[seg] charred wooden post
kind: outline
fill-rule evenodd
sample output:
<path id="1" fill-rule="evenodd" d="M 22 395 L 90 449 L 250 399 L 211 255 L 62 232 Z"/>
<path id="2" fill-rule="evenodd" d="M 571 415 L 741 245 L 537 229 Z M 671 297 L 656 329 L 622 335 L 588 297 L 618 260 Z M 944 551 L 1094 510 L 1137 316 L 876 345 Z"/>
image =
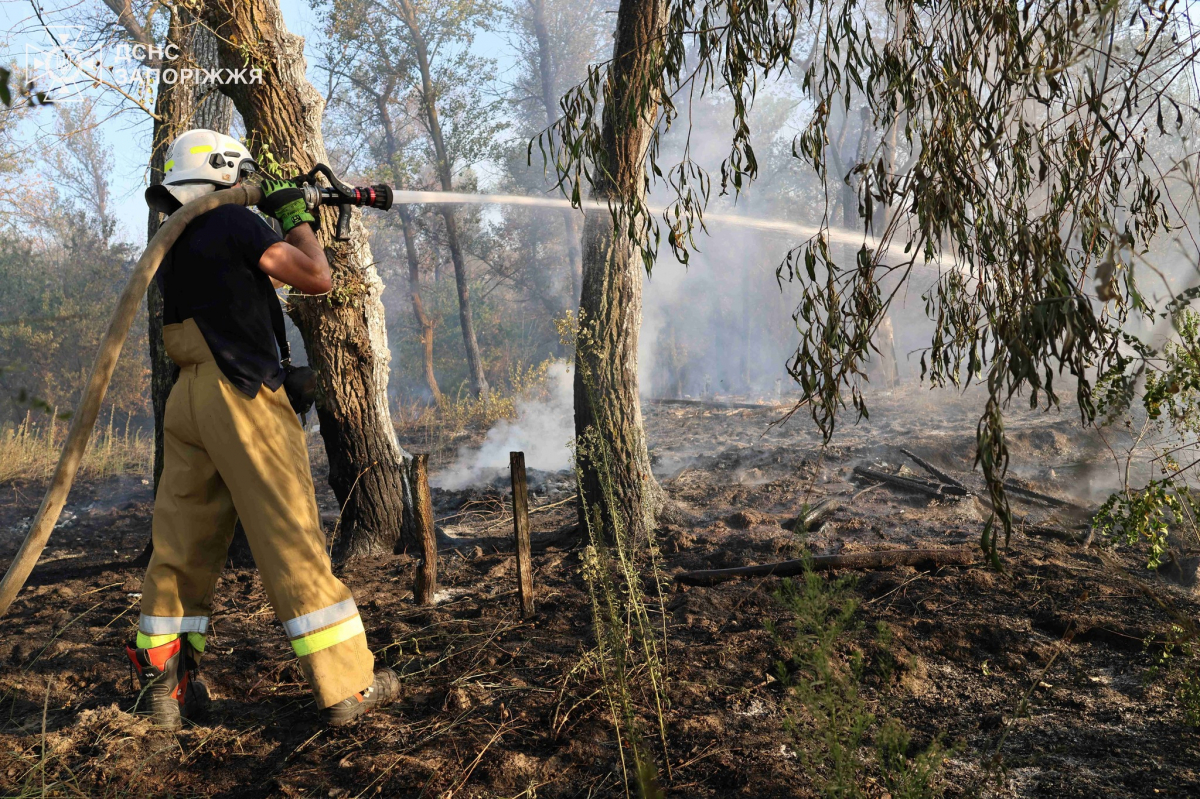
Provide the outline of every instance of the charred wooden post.
<path id="1" fill-rule="evenodd" d="M 413 591 L 416 604 L 430 605 L 437 590 L 437 545 L 431 495 L 428 480 L 428 454 L 414 454 L 411 465 L 411 483 L 414 494 L 414 512 L 416 532 L 422 547 L 423 559 L 417 570 Z"/>
<path id="2" fill-rule="evenodd" d="M 518 591 L 521 605 L 522 615 L 528 617 L 534 613 L 533 583 L 529 523 L 527 479 L 523 452 L 510 452 L 510 468 L 515 545 L 517 556 Z"/>

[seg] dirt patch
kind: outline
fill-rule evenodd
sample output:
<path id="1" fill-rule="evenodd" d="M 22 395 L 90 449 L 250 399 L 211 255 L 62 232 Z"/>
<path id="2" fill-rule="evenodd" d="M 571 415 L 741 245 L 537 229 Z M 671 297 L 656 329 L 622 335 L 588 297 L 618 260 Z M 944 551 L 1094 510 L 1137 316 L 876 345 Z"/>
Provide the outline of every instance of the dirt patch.
<path id="1" fill-rule="evenodd" d="M 0 784 L 13 794 L 29 789 L 67 795 L 339 796 L 578 797 L 624 796 L 620 757 L 598 676 L 584 657 L 592 645 L 592 616 L 577 549 L 557 546 L 534 554 L 539 612 L 529 621 L 518 617 L 503 481 L 462 492 L 434 492 L 439 524 L 450 537 L 479 539 L 464 547 L 449 540 L 441 555 L 439 605 L 421 609 L 411 601 L 415 559 L 404 555 L 348 564 L 340 573 L 356 593 L 376 656 L 403 674 L 405 694 L 400 705 L 348 730 L 324 731 L 254 570 L 228 568 L 219 582 L 203 676 L 214 699 L 208 715 L 176 736 L 157 732 L 129 712 L 135 696 L 120 648 L 133 636 L 141 574 L 127 562 L 140 552 L 150 528 L 150 489 L 134 479 L 77 488 L 69 505 L 76 518 L 59 532 L 0 630 Z M 920 571 L 901 567 L 859 576 L 863 648 L 880 621 L 893 631 L 894 678 L 863 683 L 872 706 L 907 723 L 918 745 L 939 736 L 957 745 L 946 769 L 947 795 L 1068 797 L 1200 795 L 1200 753 L 1170 680 L 1149 677 L 1172 625 L 1155 596 L 1194 618 L 1200 606 L 1190 593 L 1149 572 L 1137 552 L 1117 553 L 1116 561 L 1153 591 L 1149 596 L 1097 553 L 1053 540 L 1017 535 L 999 573 L 980 567 Z M 913 413 L 911 396 L 874 405 L 870 424 L 847 428 L 827 449 L 802 419 L 773 429 L 765 411 L 649 407 L 648 432 L 671 505 L 657 538 L 664 572 L 764 563 L 809 551 L 836 553 L 904 546 L 957 546 L 977 542 L 984 517 L 975 501 L 923 496 L 865 482 L 852 473 L 859 463 L 925 476 L 897 451 L 903 446 L 977 487 L 970 470 L 976 406 L 941 404 L 936 427 Z M 670 673 L 665 790 L 672 797 L 807 797 L 812 791 L 785 726 L 783 693 L 773 676 L 782 652 L 766 625 L 791 623 L 774 594 L 776 579 L 755 579 L 712 587 L 668 588 L 664 603 Z M 1031 434 L 1018 440 L 1030 487 L 1052 490 L 1037 471 L 1086 454 L 1089 443 L 1056 425 L 1049 439 Z M 10 558 L 40 497 L 38 486 L 4 486 L 0 515 L 0 557 Z M 575 521 L 569 480 L 540 477 L 533 521 L 535 535 L 565 528 Z M 825 497 L 844 499 L 825 526 L 804 538 L 779 525 Z M 1053 523 L 1057 509 L 1030 501 L 1021 511 Z M 1012 421 L 1016 434 L 1047 422 L 1032 415 Z M 320 508 L 335 516 L 333 496 L 322 486 Z"/>

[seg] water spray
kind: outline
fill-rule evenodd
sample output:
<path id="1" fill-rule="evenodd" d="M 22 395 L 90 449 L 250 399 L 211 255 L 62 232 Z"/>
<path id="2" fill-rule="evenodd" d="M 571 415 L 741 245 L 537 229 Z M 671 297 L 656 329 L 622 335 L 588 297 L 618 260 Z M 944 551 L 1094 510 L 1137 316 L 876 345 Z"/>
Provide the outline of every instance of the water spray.
<path id="1" fill-rule="evenodd" d="M 394 204 L 407 205 L 497 205 L 546 208 L 561 210 L 608 210 L 610 205 L 606 201 L 582 200 L 577 207 L 570 200 L 561 197 L 502 194 L 481 194 L 424 190 L 398 190 L 383 184 L 364 187 L 352 187 L 341 182 L 326 164 L 317 164 L 309 173 L 293 178 L 304 189 L 307 208 L 311 211 L 320 206 L 337 206 L 339 210 L 335 235 L 336 240 L 349 239 L 350 211 L 351 207 L 370 207 L 388 212 Z M 859 233 L 846 229 L 808 225 L 779 219 L 766 219 L 733 214 L 705 213 L 702 219 L 707 223 L 733 226 L 811 239 L 822 236 L 830 243 L 877 250 L 881 245 L 880 239 L 868 233 Z M 666 211 L 665 207 L 650 205 L 648 211 L 656 215 Z M 933 263 L 951 268 L 956 268 L 938 257 Z M 324 186 L 317 183 L 317 175 L 325 177 L 329 185 Z"/>

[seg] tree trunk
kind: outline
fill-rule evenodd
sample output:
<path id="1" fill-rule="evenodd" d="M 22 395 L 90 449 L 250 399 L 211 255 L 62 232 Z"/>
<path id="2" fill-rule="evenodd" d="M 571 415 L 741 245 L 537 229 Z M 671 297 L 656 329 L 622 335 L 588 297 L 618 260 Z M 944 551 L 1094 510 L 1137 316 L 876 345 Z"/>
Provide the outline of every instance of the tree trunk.
<path id="1" fill-rule="evenodd" d="M 234 105 L 231 99 L 217 89 L 214 84 L 195 86 L 193 91 L 194 105 L 194 112 L 187 128 L 204 128 L 228 135 L 232 127 L 234 115 Z M 192 23 L 191 46 L 192 61 L 196 67 L 211 70 L 220 67 L 219 44 L 214 33 L 198 21 Z M 190 14 L 186 18 L 194 19 Z"/>
<path id="2" fill-rule="evenodd" d="M 397 541 L 413 540 L 411 494 L 403 464 L 409 455 L 399 446 L 389 412 L 387 396 L 389 354 L 381 295 L 382 288 L 360 218 L 355 212 L 349 242 L 333 241 L 334 211 L 323 212 L 319 236 L 329 257 L 334 289 L 322 297 L 295 296 L 289 311 L 302 335 L 311 366 L 319 373 L 318 417 L 329 463 L 329 480 L 342 510 L 339 539 L 335 550 L 339 558 L 390 553 Z M 202 13 L 218 38 L 224 66 L 262 68 L 263 81 L 227 84 L 222 88 L 233 100 L 246 125 L 252 149 L 261 153 L 269 145 L 270 155 L 285 173 L 302 172 L 327 159 L 320 125 L 325 101 L 306 78 L 302 39 L 288 33 L 276 0 L 215 0 L 204 5 Z"/>
<path id="3" fill-rule="evenodd" d="M 426 383 L 434 404 L 441 404 L 442 397 L 433 368 L 434 323 L 425 310 L 420 291 L 419 264 L 411 215 L 408 206 L 402 205 L 396 207 L 401 220 L 407 261 L 410 294 L 415 318 L 421 329 L 421 339 Z M 389 79 L 386 89 L 375 97 L 378 111 L 384 128 L 389 170 L 392 174 L 392 182 L 399 188 L 402 172 L 398 167 L 399 147 L 389 107 L 395 87 L 395 79 Z"/>
<path id="4" fill-rule="evenodd" d="M 408 266 L 409 284 L 414 316 L 421 329 L 421 340 L 426 383 L 434 404 L 441 404 L 442 398 L 433 367 L 434 322 L 425 311 L 420 291 L 419 260 L 415 245 L 415 234 L 413 230 L 411 216 L 406 206 L 398 206 L 400 216 Z"/>
<path id="5" fill-rule="evenodd" d="M 153 124 L 149 185 L 161 184 L 164 174 L 165 154 L 172 140 L 187 129 L 205 127 L 227 134 L 232 124 L 233 104 L 229 98 L 196 85 L 190 86 L 177 82 L 160 84 L 154 111 L 159 118 Z M 153 485 L 156 492 L 161 475 L 163 454 L 163 420 L 167 398 L 175 381 L 175 367 L 165 352 L 162 330 L 162 299 L 156 282 L 151 282 L 147 295 L 149 352 L 151 363 L 151 394 L 155 432 Z M 180 55 L 175 66 L 199 67 L 212 70 L 219 66 L 216 37 L 185 10 L 172 13 L 167 32 L 167 41 L 178 48 Z M 149 35 L 120 3 L 108 2 L 128 35 L 140 45 L 152 45 Z M 147 241 L 153 237 L 161 224 L 160 214 L 152 209 L 148 214 Z"/>
<path id="6" fill-rule="evenodd" d="M 581 523 L 598 510 L 604 535 L 611 536 L 621 525 L 630 535 L 639 536 L 654 528 L 663 493 L 652 475 L 640 410 L 637 357 L 641 315 L 643 268 L 637 246 L 622 232 L 614 231 L 613 216 L 607 209 L 586 213 L 583 235 L 583 266 L 579 334 L 576 347 L 575 404 Z M 645 149 L 655 124 L 659 97 L 652 97 L 652 113 L 632 120 L 625 109 L 635 104 L 631 98 L 646 90 L 647 73 L 653 68 L 667 16 L 664 0 L 621 0 L 605 102 L 603 131 L 604 151 L 595 168 L 594 199 L 618 202 L 644 195 Z"/>
<path id="7" fill-rule="evenodd" d="M 541 96 L 548 128 L 558 119 L 557 94 L 553 79 L 552 62 L 552 51 L 544 15 L 544 0 L 530 0 L 533 26 L 538 48 L 538 61 Z M 562 210 L 573 295 L 572 304 L 577 302 L 581 291 L 582 271 L 582 255 L 580 245 L 580 233 L 578 212 L 573 209 Z"/>
<path id="8" fill-rule="evenodd" d="M 403 22 L 409 31 L 421 76 L 421 103 L 427 129 L 435 149 L 436 171 L 443 191 L 453 191 L 452 172 L 437 109 L 438 98 L 433 83 L 427 43 L 421 30 L 416 12 L 409 0 L 398 0 Z M 477 397 L 486 397 L 489 391 L 475 332 L 469 294 L 469 276 L 459 237 L 453 205 L 444 204 L 439 207 L 445 223 L 447 242 L 454 268 L 459 307 L 460 324 L 463 336 L 472 390 Z"/>
<path id="9" fill-rule="evenodd" d="M 486 398 L 490 390 L 489 384 L 483 371 L 482 358 L 480 354 L 474 329 L 472 312 L 470 302 L 467 266 L 462 251 L 453 206 L 444 204 L 440 206 L 446 231 L 447 243 L 450 250 L 454 269 L 460 321 L 467 358 L 472 390 L 477 397 Z M 443 191 L 450 191 L 448 179 L 443 181 Z"/>
<path id="10" fill-rule="evenodd" d="M 151 363 L 151 396 L 154 419 L 154 443 L 153 486 L 156 494 L 163 467 L 163 428 L 166 402 L 177 376 L 177 368 L 167 355 L 163 341 L 163 300 L 156 281 L 152 281 L 147 292 L 149 354 Z M 188 120 L 192 117 L 194 95 L 191 88 L 177 82 L 173 84 L 161 83 L 154 108 L 159 119 L 155 120 L 153 126 L 149 181 L 150 185 L 162 184 L 167 150 L 173 139 L 183 132 Z M 187 25 L 179 13 L 172 13 L 167 33 L 167 44 L 175 44 L 183 55 L 189 53 L 194 26 Z M 148 213 L 147 241 L 153 238 L 161 224 L 161 213 L 152 209 Z"/>

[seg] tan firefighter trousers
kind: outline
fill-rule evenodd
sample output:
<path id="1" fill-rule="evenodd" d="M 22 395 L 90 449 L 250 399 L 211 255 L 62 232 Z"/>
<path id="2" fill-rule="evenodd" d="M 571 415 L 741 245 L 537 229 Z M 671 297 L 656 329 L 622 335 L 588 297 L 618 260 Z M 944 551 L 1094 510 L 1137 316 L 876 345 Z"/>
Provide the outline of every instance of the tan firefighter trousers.
<path id="1" fill-rule="evenodd" d="M 368 648 L 361 619 L 349 589 L 333 575 L 320 523 L 303 431 L 282 387 L 274 391 L 263 385 L 253 400 L 238 390 L 223 376 L 193 319 L 164 327 L 165 350 L 182 371 L 165 407 L 164 465 L 153 513 L 153 554 L 144 579 L 137 646 L 155 646 L 184 634 L 202 651 L 217 581 L 226 560 L 237 517 L 241 520 L 268 596 L 322 709 L 366 689 L 373 681 L 373 657 Z"/>

